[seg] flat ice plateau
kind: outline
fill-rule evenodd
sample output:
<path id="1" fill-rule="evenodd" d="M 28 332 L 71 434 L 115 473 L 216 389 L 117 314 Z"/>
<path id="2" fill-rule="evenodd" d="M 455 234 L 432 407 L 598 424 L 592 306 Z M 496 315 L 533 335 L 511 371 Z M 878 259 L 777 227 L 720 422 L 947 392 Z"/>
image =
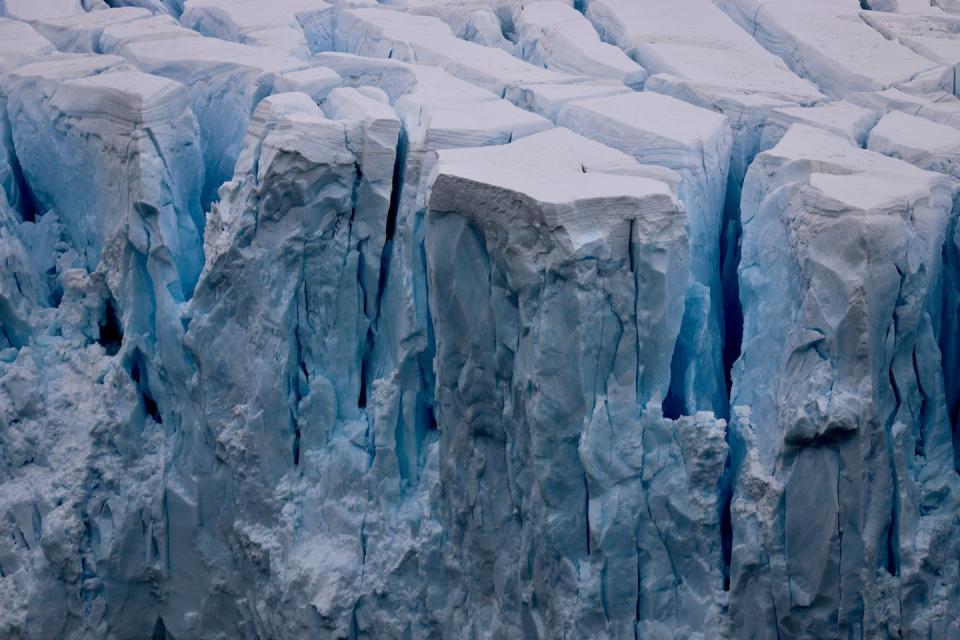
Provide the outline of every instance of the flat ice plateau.
<path id="1" fill-rule="evenodd" d="M 716 640 L 960 640 L 960 0 L 0 0 L 0 640 Z"/>

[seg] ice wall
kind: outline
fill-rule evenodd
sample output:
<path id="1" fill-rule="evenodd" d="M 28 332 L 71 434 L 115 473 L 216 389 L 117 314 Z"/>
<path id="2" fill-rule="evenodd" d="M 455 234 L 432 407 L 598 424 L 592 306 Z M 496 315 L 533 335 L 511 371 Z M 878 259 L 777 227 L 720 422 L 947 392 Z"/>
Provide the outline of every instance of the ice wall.
<path id="1" fill-rule="evenodd" d="M 458 1 L 254 0 L 0 1 L 0 637 L 14 639 L 183 638 L 960 638 L 957 508 L 960 461 L 960 233 L 956 224 L 960 110 L 954 83 L 960 27 L 949 3 L 708 0 Z"/>

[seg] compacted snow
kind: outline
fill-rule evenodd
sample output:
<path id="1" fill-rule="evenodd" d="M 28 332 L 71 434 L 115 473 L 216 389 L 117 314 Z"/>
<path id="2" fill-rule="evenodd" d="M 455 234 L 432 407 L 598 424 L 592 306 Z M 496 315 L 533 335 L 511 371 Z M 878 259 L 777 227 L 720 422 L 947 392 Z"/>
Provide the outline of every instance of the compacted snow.
<path id="1" fill-rule="evenodd" d="M 960 190 L 960 3 L 950 0 L 275 0 L 0 0 L 0 638 L 14 640 L 333 638 L 480 639 L 960 639 Z"/>

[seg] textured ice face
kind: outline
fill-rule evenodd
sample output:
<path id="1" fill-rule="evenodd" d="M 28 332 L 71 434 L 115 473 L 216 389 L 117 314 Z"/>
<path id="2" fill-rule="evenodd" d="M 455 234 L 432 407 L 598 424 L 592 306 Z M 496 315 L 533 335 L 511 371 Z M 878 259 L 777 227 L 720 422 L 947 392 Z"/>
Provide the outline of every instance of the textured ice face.
<path id="1" fill-rule="evenodd" d="M 960 28 L 952 1 L 789 2 L 715 1 L 319 0 L 0 0 L 0 639 L 185 638 L 950 638 L 960 635 L 958 500 L 960 452 L 960 230 L 956 224 L 960 102 L 954 95 Z"/>
<path id="2" fill-rule="evenodd" d="M 744 431 L 741 473 L 763 482 L 769 513 L 757 518 L 746 503 L 759 497 L 735 495 L 733 557 L 770 557 L 790 579 L 783 583 L 751 563 L 733 567 L 732 580 L 744 588 L 746 608 L 733 616 L 752 626 L 760 602 L 773 601 L 778 622 L 800 634 L 830 634 L 827 611 L 848 611 L 850 617 L 877 616 L 883 596 L 870 583 L 895 577 L 924 586 L 932 596 L 919 596 L 902 604 L 901 617 L 912 626 L 944 635 L 954 620 L 928 605 L 945 583 L 939 559 L 953 512 L 957 480 L 941 363 L 941 332 L 951 332 L 955 318 L 942 322 L 943 260 L 945 242 L 952 225 L 952 185 L 949 179 L 855 147 L 827 133 L 795 126 L 775 149 L 760 155 L 748 174 L 743 203 L 744 238 L 740 277 L 744 316 L 744 350 L 734 372 L 733 404 L 752 408 L 734 429 Z M 877 568 L 877 575 L 864 575 L 858 565 L 845 563 L 850 554 Z M 908 503 L 918 498 L 925 506 L 918 510 Z M 862 594 L 859 602 L 849 601 L 850 593 Z"/>
<path id="3" fill-rule="evenodd" d="M 682 333 L 674 355 L 672 387 L 668 410 L 689 415 L 705 409 L 726 416 L 727 403 L 722 356 L 723 319 L 720 254 L 724 199 L 726 194 L 732 139 L 730 127 L 723 116 L 664 95 L 652 93 L 627 93 L 618 95 L 572 101 L 562 108 L 557 119 L 558 123 L 634 156 L 638 161 L 676 170 L 681 177 L 679 193 L 688 211 L 691 254 L 691 281 L 688 289 Z"/>
<path id="4" fill-rule="evenodd" d="M 521 602 L 519 627 L 509 608 L 492 629 L 510 636 L 561 628 L 588 635 L 600 622 L 611 633 L 629 633 L 641 609 L 645 628 L 702 631 L 718 624 L 715 598 L 722 584 L 716 487 L 726 458 L 722 423 L 705 414 L 672 423 L 658 410 L 670 380 L 670 355 L 680 330 L 688 257 L 684 215 L 666 184 L 630 174 L 619 154 L 560 130 L 534 135 L 507 146 L 440 152 L 432 182 L 426 236 L 431 308 L 436 339 L 436 419 L 440 426 L 439 459 L 443 502 L 454 522 L 450 537 L 467 553 L 464 570 L 478 579 L 460 588 L 468 604 L 481 607 L 491 598 Z M 684 612 L 680 621 L 663 606 L 669 602 Z M 678 511 L 686 528 L 704 536 L 680 534 Z M 681 495 L 670 495 L 671 487 L 684 487 Z M 467 627 L 479 629 L 477 621 L 466 619 Z"/>

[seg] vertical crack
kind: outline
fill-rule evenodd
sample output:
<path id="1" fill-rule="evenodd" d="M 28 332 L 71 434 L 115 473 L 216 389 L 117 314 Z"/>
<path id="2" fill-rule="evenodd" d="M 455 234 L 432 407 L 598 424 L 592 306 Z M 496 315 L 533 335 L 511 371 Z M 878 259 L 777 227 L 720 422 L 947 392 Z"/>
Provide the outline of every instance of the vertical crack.
<path id="1" fill-rule="evenodd" d="M 730 591 L 733 534 L 732 519 L 732 503 L 735 480 L 733 457 L 730 452 L 731 447 L 729 443 L 730 429 L 728 425 L 726 436 L 728 444 L 728 452 L 725 462 L 724 469 L 718 484 L 718 504 L 721 541 L 721 548 L 723 591 Z"/>
<path id="2" fill-rule="evenodd" d="M 740 187 L 731 179 L 728 183 L 720 240 L 720 265 L 723 308 L 722 312 L 724 333 L 723 338 L 723 359 L 725 383 L 727 387 L 728 399 L 732 400 L 732 369 L 741 352 L 743 328 L 743 312 L 739 296 L 738 268 L 741 256 L 740 249 L 742 231 L 740 205 Z"/>
<path id="3" fill-rule="evenodd" d="M 372 310 L 373 317 L 369 318 L 369 322 L 363 354 L 361 361 L 360 388 L 358 396 L 358 408 L 366 408 L 368 399 L 368 388 L 372 381 L 371 361 L 373 356 L 377 325 L 381 314 L 382 304 L 389 278 L 394 246 L 394 238 L 396 231 L 399 209 L 402 198 L 407 155 L 408 139 L 405 129 L 401 127 L 396 148 L 391 191 L 387 214 L 384 245 L 381 254 L 376 302 L 376 308 Z"/>
<path id="4" fill-rule="evenodd" d="M 293 440 L 292 447 L 293 463 L 295 467 L 299 467 L 301 455 L 301 439 L 302 435 L 299 416 L 300 404 L 304 396 L 302 386 L 306 387 L 309 383 L 309 376 L 303 356 L 303 350 L 300 335 L 300 327 L 299 322 L 294 329 L 294 357 L 296 365 L 292 380 L 290 381 L 293 400 L 290 412 L 290 416 L 293 429 Z M 296 312 L 299 316 L 299 299 Z"/>
<path id="5" fill-rule="evenodd" d="M 587 556 L 591 556 L 591 528 L 589 506 L 590 508 L 590 497 L 589 482 L 586 473 L 584 473 L 583 478 L 585 494 L 584 508 L 585 516 L 585 522 L 586 528 L 585 532 L 586 546 L 586 552 Z"/>
<path id="6" fill-rule="evenodd" d="M 153 419 L 158 424 L 162 424 L 163 420 L 156 400 L 150 391 L 145 356 L 139 348 L 134 348 L 129 364 L 129 374 L 135 385 L 143 408 L 146 415 Z"/>

